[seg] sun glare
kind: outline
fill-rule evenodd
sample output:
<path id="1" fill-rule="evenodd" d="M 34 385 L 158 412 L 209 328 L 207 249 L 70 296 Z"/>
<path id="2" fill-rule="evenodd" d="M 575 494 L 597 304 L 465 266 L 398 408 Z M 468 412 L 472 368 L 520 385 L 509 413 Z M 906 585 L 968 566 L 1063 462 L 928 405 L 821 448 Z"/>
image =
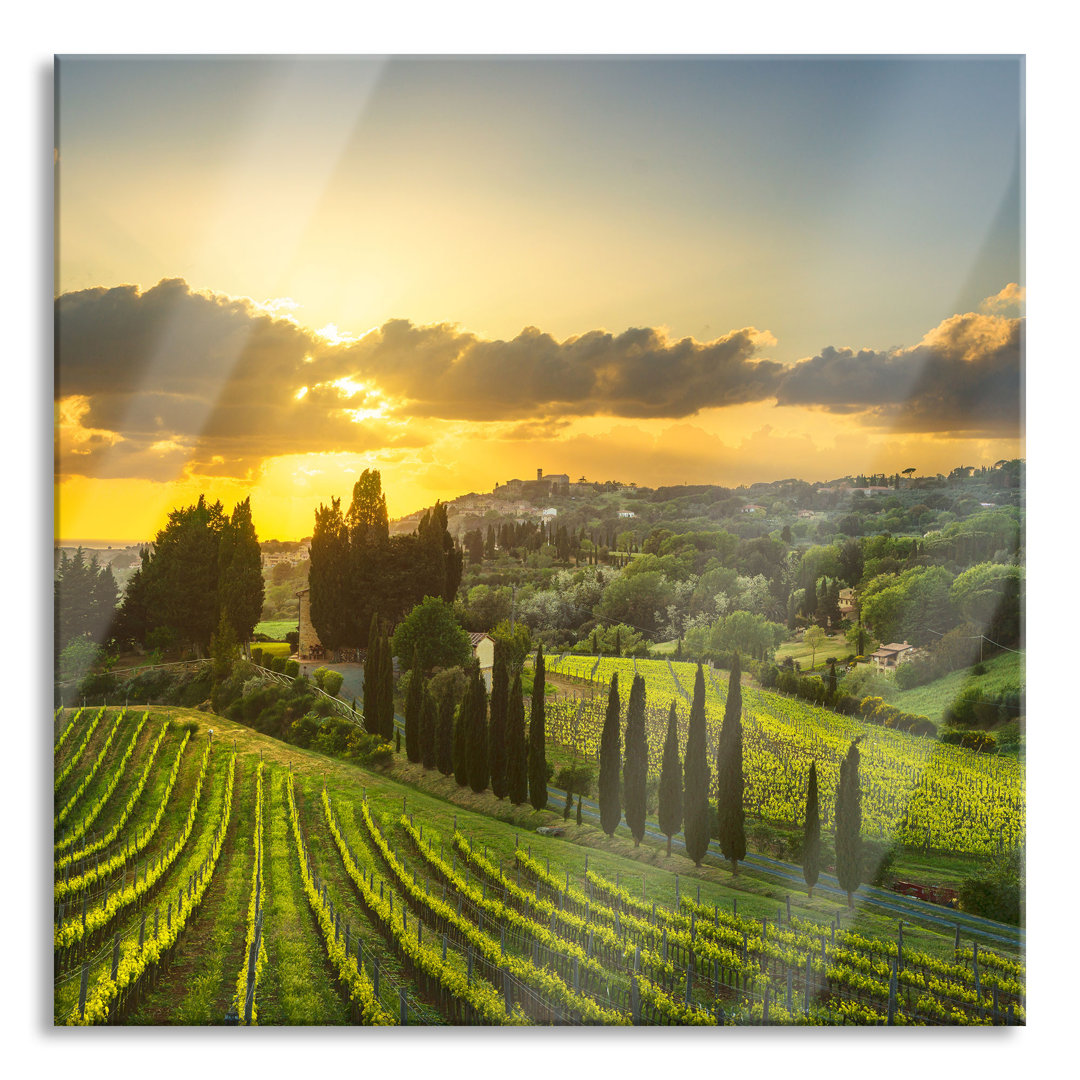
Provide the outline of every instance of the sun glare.
<path id="1" fill-rule="evenodd" d="M 331 345 L 349 344 L 357 340 L 356 336 L 340 330 L 334 323 L 329 323 L 314 332 Z"/>

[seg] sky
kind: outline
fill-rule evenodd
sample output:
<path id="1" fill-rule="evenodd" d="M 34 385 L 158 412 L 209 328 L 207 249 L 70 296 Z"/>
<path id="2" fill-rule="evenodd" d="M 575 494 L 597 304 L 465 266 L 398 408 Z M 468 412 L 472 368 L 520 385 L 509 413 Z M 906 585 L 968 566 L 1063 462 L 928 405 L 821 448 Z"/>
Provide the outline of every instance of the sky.
<path id="1" fill-rule="evenodd" d="M 1020 56 L 828 57 L 84 57 L 63 55 L 56 64 L 56 535 L 61 538 L 150 539 L 171 509 L 206 494 L 230 507 L 249 494 L 260 538 L 310 536 L 316 505 L 348 493 L 363 468 L 380 469 L 391 516 L 542 470 L 647 485 L 829 479 L 854 472 L 942 471 L 1024 455 L 1024 62 Z"/>

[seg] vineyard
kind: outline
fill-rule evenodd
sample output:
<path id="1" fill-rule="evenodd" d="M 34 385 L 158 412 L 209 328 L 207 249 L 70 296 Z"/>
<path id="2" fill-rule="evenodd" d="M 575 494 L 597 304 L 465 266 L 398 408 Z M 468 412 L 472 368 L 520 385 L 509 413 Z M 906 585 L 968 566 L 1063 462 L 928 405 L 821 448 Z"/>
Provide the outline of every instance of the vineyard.
<path id="1" fill-rule="evenodd" d="M 846 905 L 758 888 L 736 892 L 727 873 L 703 870 L 696 877 L 586 846 L 592 826 L 570 827 L 562 840 L 534 833 L 552 814 L 527 814 L 521 827 L 468 809 L 373 772 L 284 744 L 217 717 L 179 709 L 102 707 L 59 711 L 54 718 L 54 1020 L 55 1024 L 488 1025 L 1024 1024 L 1025 991 L 1023 958 L 929 929 L 847 911 Z M 753 762 L 771 761 L 770 779 L 746 787 L 769 813 L 787 813 L 812 752 L 823 775 L 848 733 L 839 717 L 835 729 L 814 726 L 786 700 L 747 694 Z M 880 781 L 946 784 L 948 775 L 979 776 L 963 759 L 919 757 L 917 739 L 898 763 L 888 759 L 901 748 L 880 731 Z M 657 708 L 676 684 L 689 688 L 688 665 L 640 664 Z M 594 736 L 589 706 L 561 716 L 559 736 L 589 750 Z M 982 779 L 987 813 L 1005 779 L 991 770 Z M 896 822 L 883 798 L 875 819 L 882 829 Z M 710 686 L 710 711 L 722 708 L 723 687 Z M 624 673 L 629 685 L 633 661 L 603 661 Z"/>
<path id="2" fill-rule="evenodd" d="M 746 813 L 763 820 L 801 826 L 811 761 L 815 762 L 822 792 L 836 792 L 840 763 L 853 739 L 861 736 L 862 836 L 946 852 L 987 855 L 1024 843 L 1026 795 L 1023 766 L 1014 756 L 989 755 L 860 721 L 775 693 L 742 687 Z M 686 662 L 567 656 L 552 664 L 552 671 L 582 685 L 585 696 L 548 705 L 547 738 L 595 760 L 599 749 L 608 684 L 616 673 L 624 704 L 635 673 L 645 680 L 648 706 L 646 716 L 650 772 L 658 776 L 670 702 L 676 701 L 681 746 L 685 744 L 696 665 Z M 706 710 L 713 791 L 715 797 L 715 752 L 727 694 L 727 675 L 706 668 Z M 822 799 L 822 824 L 828 828 L 832 799 Z"/>

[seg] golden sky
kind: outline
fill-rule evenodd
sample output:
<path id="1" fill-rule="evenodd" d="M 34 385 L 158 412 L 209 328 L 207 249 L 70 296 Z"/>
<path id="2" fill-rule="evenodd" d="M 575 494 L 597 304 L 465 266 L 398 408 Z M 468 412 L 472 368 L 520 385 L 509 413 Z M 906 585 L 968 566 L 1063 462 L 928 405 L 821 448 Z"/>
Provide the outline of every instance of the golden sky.
<path id="1" fill-rule="evenodd" d="M 348 493 L 363 468 L 380 468 L 391 516 L 541 469 L 649 485 L 710 482 L 731 485 L 796 476 L 819 481 L 854 472 L 938 471 L 1022 455 L 1023 268 L 1020 224 L 1022 63 L 1018 58 L 836 59 L 124 59 L 66 57 L 57 61 L 57 537 L 134 540 L 152 537 L 171 508 L 206 494 L 230 506 L 248 494 L 261 538 L 309 536 L 317 504 Z"/>

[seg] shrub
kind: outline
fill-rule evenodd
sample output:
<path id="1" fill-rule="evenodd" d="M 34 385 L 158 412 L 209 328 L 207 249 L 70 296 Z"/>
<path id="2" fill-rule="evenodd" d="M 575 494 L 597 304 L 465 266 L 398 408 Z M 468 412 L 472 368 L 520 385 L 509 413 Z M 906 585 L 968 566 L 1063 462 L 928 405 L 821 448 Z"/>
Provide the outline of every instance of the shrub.
<path id="1" fill-rule="evenodd" d="M 298 649 L 299 633 L 298 631 L 291 631 L 285 634 L 285 640 L 294 651 Z"/>
<path id="2" fill-rule="evenodd" d="M 982 752 L 993 752 L 996 748 L 996 740 L 994 735 L 986 732 L 975 730 L 954 730 L 946 731 L 941 737 L 941 741 L 946 744 L 956 745 Z"/>
<path id="3" fill-rule="evenodd" d="M 595 771 L 591 766 L 581 765 L 579 766 L 567 766 L 560 769 L 555 777 L 553 782 L 555 787 L 561 790 L 585 796 L 590 795 L 595 777 Z"/>
<path id="4" fill-rule="evenodd" d="M 1021 913 L 1021 900 L 1024 893 L 1025 877 L 1025 858 L 1023 849 L 1017 849 L 995 860 L 990 869 L 963 880 L 958 891 L 962 911 L 1019 926 Z"/>
<path id="5" fill-rule="evenodd" d="M 77 695 L 82 698 L 86 698 L 87 702 L 115 697 L 119 683 L 116 677 L 106 672 L 88 674 L 77 686 Z"/>
<path id="6" fill-rule="evenodd" d="M 300 666 L 297 661 L 290 659 L 285 661 L 284 666 L 284 674 L 289 677 L 295 679 L 300 673 Z"/>
<path id="7" fill-rule="evenodd" d="M 896 684 L 888 675 L 877 670 L 873 665 L 857 665 L 847 672 L 840 682 L 839 691 L 850 694 L 860 699 L 870 696 L 887 700 L 895 694 Z"/>
<path id="8" fill-rule="evenodd" d="M 999 752 L 1016 752 L 1024 747 L 1024 733 L 1019 720 L 1013 720 L 1003 725 L 996 733 Z"/>
<path id="9" fill-rule="evenodd" d="M 860 701 L 859 708 L 859 713 L 863 718 L 868 719 L 875 714 L 879 707 L 883 706 L 885 701 L 880 697 L 867 696 Z"/>
<path id="10" fill-rule="evenodd" d="M 951 726 L 960 726 L 988 728 L 1020 718 L 1024 710 L 1024 693 L 1022 688 L 1015 684 L 1003 687 L 995 693 L 985 692 L 983 684 L 975 683 L 966 687 L 944 711 L 945 722 Z"/>
<path id="11" fill-rule="evenodd" d="M 913 662 L 906 662 L 899 665 L 894 674 L 896 685 L 902 690 L 907 690 L 922 684 L 922 675 L 921 666 Z"/>
<path id="12" fill-rule="evenodd" d="M 871 839 L 863 839 L 860 854 L 862 866 L 862 879 L 872 885 L 879 887 L 889 887 L 893 877 L 893 867 L 900 846 L 893 842 Z"/>
<path id="13" fill-rule="evenodd" d="M 774 689 L 778 684 L 780 673 L 780 669 L 774 664 L 763 665 L 760 668 L 759 682 L 763 689 Z"/>
<path id="14" fill-rule="evenodd" d="M 336 697 L 341 688 L 344 678 L 343 673 L 333 670 L 327 670 L 324 676 L 322 684 L 322 690 L 332 697 Z"/>
<path id="15" fill-rule="evenodd" d="M 263 650 L 260 648 L 253 648 L 251 651 L 251 662 L 259 666 L 263 666 Z"/>
<path id="16" fill-rule="evenodd" d="M 840 693 L 837 697 L 834 703 L 835 710 L 840 713 L 846 715 L 855 715 L 858 711 L 860 703 L 858 699 L 849 694 Z"/>

